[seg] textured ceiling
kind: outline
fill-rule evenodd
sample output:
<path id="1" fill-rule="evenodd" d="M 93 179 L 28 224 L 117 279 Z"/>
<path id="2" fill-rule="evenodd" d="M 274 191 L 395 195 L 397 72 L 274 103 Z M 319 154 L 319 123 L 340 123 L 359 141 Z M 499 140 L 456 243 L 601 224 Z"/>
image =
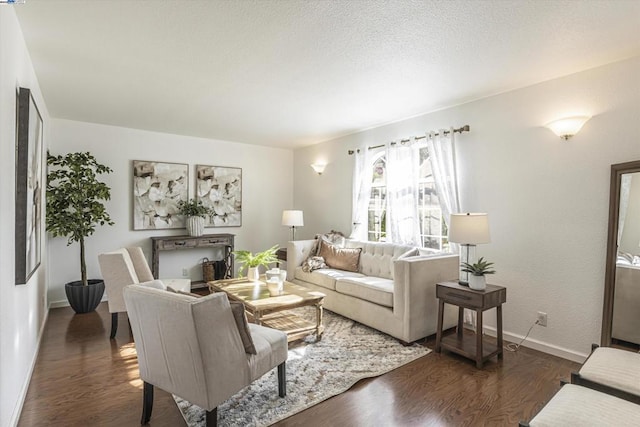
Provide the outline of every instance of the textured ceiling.
<path id="1" fill-rule="evenodd" d="M 463 1 L 299 1 L 95 0 L 30 0 L 16 9 L 48 109 L 53 117 L 255 144 L 289 147 L 303 146 L 430 111 L 510 90 L 640 54 L 640 1 L 539 1 L 535 0 Z"/>

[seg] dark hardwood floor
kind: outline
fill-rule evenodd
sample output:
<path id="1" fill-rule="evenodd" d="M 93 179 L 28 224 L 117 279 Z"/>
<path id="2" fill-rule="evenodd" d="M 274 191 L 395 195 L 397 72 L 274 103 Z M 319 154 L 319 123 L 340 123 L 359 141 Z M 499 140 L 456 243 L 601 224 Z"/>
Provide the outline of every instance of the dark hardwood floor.
<path id="1" fill-rule="evenodd" d="M 504 360 L 491 359 L 482 370 L 476 369 L 474 362 L 450 353 L 436 354 L 435 352 L 380 377 L 359 382 L 350 390 L 278 423 L 279 426 L 486 426 L 516 425 L 521 420 L 529 420 L 559 389 L 559 379 L 569 379 L 570 372 L 579 368 L 578 364 L 522 347 L 517 353 L 505 352 Z M 104 302 L 96 312 L 76 316 L 70 308 L 51 309 L 43 336 L 40 351 L 18 426 L 137 426 L 140 422 L 142 402 L 142 383 L 139 378 L 136 357 L 125 314 L 120 314 L 120 326 L 115 340 L 109 340 L 110 316 Z M 185 423 L 171 396 L 156 388 L 151 426 L 181 426 Z M 430 338 L 425 344 L 432 349 L 434 342 Z"/>

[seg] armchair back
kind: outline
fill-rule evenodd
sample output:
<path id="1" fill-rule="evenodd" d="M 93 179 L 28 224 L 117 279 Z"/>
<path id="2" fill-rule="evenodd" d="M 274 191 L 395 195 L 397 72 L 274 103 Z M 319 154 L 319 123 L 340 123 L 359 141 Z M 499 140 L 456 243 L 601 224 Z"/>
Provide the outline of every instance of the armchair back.
<path id="1" fill-rule="evenodd" d="M 207 410 L 211 410 L 251 382 L 247 358 L 226 294 L 218 293 L 199 298 L 165 291 L 140 285 L 132 285 L 125 288 L 124 297 L 135 342 L 141 378 L 146 382 L 179 396 Z"/>

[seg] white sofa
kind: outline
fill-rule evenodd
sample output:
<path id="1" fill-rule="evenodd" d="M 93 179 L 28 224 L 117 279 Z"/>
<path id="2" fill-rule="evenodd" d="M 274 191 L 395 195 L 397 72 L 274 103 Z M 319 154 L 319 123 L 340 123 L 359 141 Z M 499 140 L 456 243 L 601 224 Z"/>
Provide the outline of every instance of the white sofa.
<path id="1" fill-rule="evenodd" d="M 385 243 L 363 242 L 347 240 L 345 248 L 362 248 L 358 273 L 328 268 L 316 270 L 310 273 L 304 272 L 301 266 L 314 246 L 314 240 L 288 241 L 287 252 L 287 276 L 289 281 L 326 294 L 324 308 L 386 333 L 404 342 L 408 343 L 436 333 L 438 308 L 435 283 L 458 278 L 458 255 L 402 256 L 413 247 Z M 453 306 L 445 305 L 444 328 L 454 327 L 457 321 L 457 311 Z"/>

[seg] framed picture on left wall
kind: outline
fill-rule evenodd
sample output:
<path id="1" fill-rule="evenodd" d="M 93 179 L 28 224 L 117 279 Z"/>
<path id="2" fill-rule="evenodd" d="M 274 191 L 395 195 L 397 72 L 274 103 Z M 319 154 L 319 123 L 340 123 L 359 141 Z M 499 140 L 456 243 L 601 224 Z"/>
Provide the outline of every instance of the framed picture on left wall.
<path id="1" fill-rule="evenodd" d="M 188 164 L 133 160 L 133 230 L 185 228 L 183 216 L 178 215 L 178 201 L 188 201 Z"/>
<path id="2" fill-rule="evenodd" d="M 15 284 L 26 284 L 30 277 L 35 273 L 41 262 L 42 216 L 42 206 L 44 197 L 43 158 L 43 120 L 29 88 L 19 88 L 17 93 L 16 142 L 16 156 L 15 163 L 16 167 L 15 240 Z"/>

